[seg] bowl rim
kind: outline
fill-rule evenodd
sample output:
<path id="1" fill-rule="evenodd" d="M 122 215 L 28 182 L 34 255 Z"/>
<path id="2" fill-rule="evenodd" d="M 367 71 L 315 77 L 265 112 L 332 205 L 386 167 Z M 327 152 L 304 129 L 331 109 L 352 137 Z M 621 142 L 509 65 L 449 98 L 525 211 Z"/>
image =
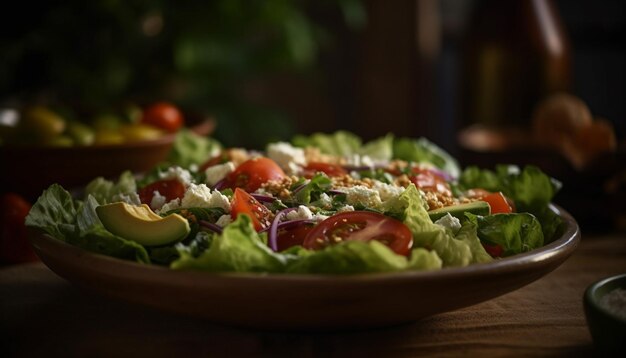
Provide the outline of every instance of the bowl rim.
<path id="1" fill-rule="evenodd" d="M 200 280 L 222 279 L 237 280 L 257 280 L 262 279 L 266 282 L 306 282 L 310 283 L 337 282 L 363 284 L 373 283 L 381 281 L 399 283 L 404 281 L 425 280 L 439 280 L 452 277 L 456 278 L 471 277 L 478 275 L 491 274 L 495 272 L 504 273 L 510 273 L 534 264 L 548 263 L 563 257 L 569 257 L 579 244 L 581 235 L 579 227 L 574 218 L 566 211 L 557 205 L 550 203 L 550 209 L 564 219 L 564 229 L 558 238 L 545 246 L 531 251 L 482 264 L 473 264 L 462 267 L 451 267 L 438 270 L 404 271 L 342 275 L 320 274 L 261 273 L 239 272 L 211 272 L 195 270 L 173 270 L 167 267 L 150 264 L 143 264 L 92 252 L 54 238 L 47 234 L 39 232 L 28 236 L 32 244 L 37 247 L 38 241 L 43 241 L 65 251 L 107 264 L 114 264 L 116 268 L 132 270 L 136 272 L 142 272 L 148 275 L 154 274 L 158 276 L 167 275 L 177 275 L 189 277 Z"/>
<path id="2" fill-rule="evenodd" d="M 602 305 L 601 305 L 599 301 L 602 297 L 597 297 L 597 291 L 603 287 L 618 281 L 624 281 L 624 287 L 626 290 L 626 272 L 621 274 L 613 275 L 596 281 L 587 287 L 584 293 L 584 302 L 592 309 L 595 314 L 599 314 L 606 319 L 608 319 L 626 324 L 626 320 L 614 314 Z"/>

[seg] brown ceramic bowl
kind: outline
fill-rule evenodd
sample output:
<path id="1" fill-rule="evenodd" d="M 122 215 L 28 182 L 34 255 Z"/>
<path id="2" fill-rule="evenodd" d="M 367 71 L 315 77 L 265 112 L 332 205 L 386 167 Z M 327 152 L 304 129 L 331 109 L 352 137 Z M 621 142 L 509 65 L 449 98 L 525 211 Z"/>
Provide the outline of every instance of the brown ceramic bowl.
<path id="1" fill-rule="evenodd" d="M 564 219 L 566 225 L 562 235 L 552 243 L 534 251 L 485 264 L 479 264 L 461 268 L 450 268 L 432 272 L 411 272 L 341 276 L 315 275 L 207 273 L 190 271 L 176 271 L 161 267 L 138 264 L 88 252 L 42 234 L 31 235 L 31 241 L 36 252 L 45 264 L 59 275 L 79 286 L 116 298 L 196 317 L 203 317 L 213 322 L 239 326 L 266 329 L 296 329 L 303 330 L 346 329 L 385 326 L 418 320 L 427 316 L 476 304 L 517 289 L 540 278 L 555 269 L 571 255 L 580 240 L 580 233 L 576 221 L 565 211 L 557 207 L 551 208 Z"/>
<path id="2" fill-rule="evenodd" d="M 112 145 L 99 145 L 80 147 L 18 146 L 0 146 L 0 167 L 2 171 L 0 178 L 0 191 L 5 192 L 15 192 L 33 201 L 51 184 L 58 183 L 67 188 L 83 186 L 95 177 L 115 178 L 125 170 L 129 170 L 139 173 L 149 170 L 166 159 L 174 141 L 175 134 L 169 134 L 155 140 Z M 201 119 L 197 119 L 190 127 L 194 132 L 203 135 L 211 134 L 216 122 L 210 118 Z"/>

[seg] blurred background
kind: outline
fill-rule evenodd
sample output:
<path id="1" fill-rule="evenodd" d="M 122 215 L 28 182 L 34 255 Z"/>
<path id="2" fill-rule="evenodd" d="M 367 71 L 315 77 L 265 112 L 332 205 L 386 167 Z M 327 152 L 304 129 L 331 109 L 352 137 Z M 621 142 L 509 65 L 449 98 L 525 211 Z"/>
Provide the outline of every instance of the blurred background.
<path id="1" fill-rule="evenodd" d="M 589 219 L 589 227 L 598 228 L 618 222 L 626 227 L 624 216 L 598 215 L 597 203 L 620 213 L 626 179 L 623 151 L 625 131 L 625 2 L 618 0 L 583 1 L 401 0 L 295 0 L 129 1 L 118 0 L 17 2 L 0 24 L 0 104 L 4 107 L 36 103 L 64 103 L 102 111 L 126 101 L 142 103 L 168 99 L 187 111 L 215 117 L 217 125 L 213 136 L 225 145 L 261 148 L 270 140 L 287 140 L 297 133 L 329 132 L 344 128 L 368 140 L 390 132 L 398 136 L 427 137 L 459 158 L 463 164 L 493 165 L 502 162 L 538 165 L 566 184 L 558 202 Z M 554 93 L 568 93 L 585 106 L 584 112 L 597 125 L 565 147 L 535 136 L 538 107 Z M 559 132 L 564 128 L 550 122 L 547 128 Z M 555 111 L 568 112 L 569 101 Z"/>

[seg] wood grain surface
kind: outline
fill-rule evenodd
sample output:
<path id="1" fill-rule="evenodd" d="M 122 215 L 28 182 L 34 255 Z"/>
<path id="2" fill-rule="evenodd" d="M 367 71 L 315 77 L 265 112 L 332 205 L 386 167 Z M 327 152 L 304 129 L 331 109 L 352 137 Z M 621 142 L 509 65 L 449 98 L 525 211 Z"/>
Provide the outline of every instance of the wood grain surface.
<path id="1" fill-rule="evenodd" d="M 435 316 L 413 323 L 383 329 L 333 332 L 287 332 L 248 330 L 217 325 L 203 320 L 183 317 L 109 299 L 78 289 L 52 272 L 41 263 L 11 266 L 0 269 L 0 344 L 4 357 L 41 356 L 137 357 L 256 356 L 325 357 L 364 356 L 406 357 L 419 356 L 594 356 L 594 346 L 583 314 L 582 295 L 587 286 L 599 279 L 626 272 L 626 235 L 585 236 L 583 232 L 582 243 L 572 257 L 558 269 L 539 280 L 514 292 L 475 306 Z M 298 306 L 296 302 L 292 307 L 284 307 L 297 314 Z M 263 302 L 259 302 L 259 309 L 263 309 Z"/>

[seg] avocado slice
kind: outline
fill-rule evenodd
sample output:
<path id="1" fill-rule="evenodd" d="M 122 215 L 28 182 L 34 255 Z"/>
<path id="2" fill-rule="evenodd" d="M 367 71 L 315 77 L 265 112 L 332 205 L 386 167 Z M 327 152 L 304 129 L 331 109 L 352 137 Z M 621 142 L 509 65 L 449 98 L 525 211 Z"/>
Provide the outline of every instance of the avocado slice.
<path id="1" fill-rule="evenodd" d="M 490 214 L 490 207 L 488 203 L 484 201 L 475 201 L 473 202 L 460 204 L 458 205 L 449 206 L 429 211 L 428 212 L 430 217 L 433 222 L 444 216 L 448 213 L 457 218 L 461 220 L 465 218 L 464 213 L 469 212 L 476 215 L 485 216 Z"/>
<path id="2" fill-rule="evenodd" d="M 96 212 L 101 221 L 106 229 L 112 233 L 125 239 L 134 241 L 145 246 L 158 246 L 173 243 L 183 239 L 190 233 L 190 227 L 188 221 L 178 214 L 172 214 L 165 217 L 162 217 L 153 212 L 148 205 L 135 206 L 122 202 L 117 202 L 96 207 Z"/>

